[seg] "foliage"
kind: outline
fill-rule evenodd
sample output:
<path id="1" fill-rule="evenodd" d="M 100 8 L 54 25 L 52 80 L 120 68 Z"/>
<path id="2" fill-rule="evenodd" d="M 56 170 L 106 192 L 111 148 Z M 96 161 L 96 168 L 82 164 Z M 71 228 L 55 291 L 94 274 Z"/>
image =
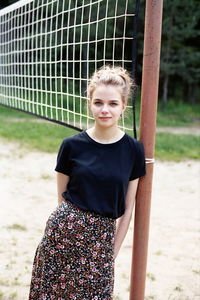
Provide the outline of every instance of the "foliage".
<path id="1" fill-rule="evenodd" d="M 200 96 L 200 54 L 199 50 L 200 26 L 200 11 L 198 8 L 199 0 L 164 0 L 162 39 L 160 79 L 160 96 L 164 104 L 168 102 L 170 98 L 177 100 L 181 99 L 189 103 L 199 102 Z M 101 59 L 104 50 L 112 58 L 112 43 L 108 40 L 106 44 L 106 49 L 103 49 L 103 43 L 96 44 L 91 40 L 95 40 L 96 30 L 96 24 L 91 24 L 90 29 L 91 36 L 88 44 L 88 26 L 83 26 L 82 34 L 79 26 L 77 26 L 75 37 L 71 31 L 67 34 L 65 29 L 62 36 L 59 31 L 56 35 L 53 31 L 57 23 L 50 18 L 46 18 L 51 15 L 51 9 L 61 11 L 64 7 L 67 11 L 69 3 L 72 9 L 75 1 L 59 1 L 59 7 L 58 8 L 56 0 L 52 9 L 52 5 L 47 5 L 47 11 L 43 11 L 42 6 L 37 10 L 33 11 L 31 18 L 31 23 L 40 16 L 48 19 L 46 23 L 42 24 L 40 28 L 41 32 L 45 32 L 46 26 L 52 29 L 52 35 L 50 39 L 48 34 L 44 39 L 39 40 L 39 43 L 45 43 L 50 47 L 47 51 L 47 58 L 51 53 L 52 61 L 65 60 L 67 54 L 69 60 L 89 59 L 94 59 L 94 51 L 96 46 L 98 50 L 96 59 Z M 55 71 L 63 77 L 72 75 L 81 71 L 82 78 L 86 78 L 87 74 L 90 70 L 84 61 L 79 70 L 79 63 L 75 64 L 73 69 L 69 63 L 67 71 L 66 64 L 52 64 L 51 68 L 47 65 L 40 66 L 40 70 L 47 76 L 51 76 Z M 90 21 L 94 21 L 98 12 L 96 7 L 90 15 L 90 10 L 89 6 L 84 9 L 84 14 L 78 9 L 76 13 L 72 10 L 70 17 L 67 12 L 63 18 L 58 18 L 58 28 L 61 26 L 73 25 L 76 17 L 79 23 L 82 17 L 86 24 L 90 16 Z M 141 0 L 139 17 L 138 32 L 138 59 L 137 82 L 140 86 L 141 80 L 143 43 L 145 0 Z M 80 38 L 81 33 L 83 43 L 81 50 L 78 46 L 74 53 L 73 46 L 59 47 L 55 50 L 52 45 L 63 43 L 69 43 Z M 118 1 L 108 0 L 108 16 L 115 12 L 116 2 L 120 5 L 119 10 L 124 8 L 125 4 L 125 0 Z M 123 20 L 119 18 L 116 24 L 116 33 L 119 38 L 123 30 Z M 105 27 L 105 20 L 98 23 L 99 38 L 104 37 Z M 112 37 L 113 31 L 113 20 L 109 20 L 107 24 L 107 38 Z M 100 16 L 105 16 L 106 6 L 107 1 L 101 1 L 99 9 Z M 120 57 L 121 40 L 116 42 L 115 58 L 119 61 Z M 34 34 L 36 27 L 32 25 L 31 41 L 32 45 L 36 45 L 36 40 Z M 126 58 L 130 57 L 131 42 L 129 41 L 126 46 L 125 53 Z M 0 2 L 0 8 L 15 2 L 15 0 L 5 0 Z M 127 22 L 127 33 L 131 33 L 132 29 L 132 22 L 128 17 Z M 39 62 L 41 53 L 36 52 L 34 55 L 35 62 Z M 83 93 L 85 87 L 83 83 L 82 89 L 76 86 L 77 93 Z M 78 6 L 82 6 L 82 1 L 77 0 Z M 62 81 L 59 85 L 65 86 L 66 82 Z M 23 32 L 27 35 L 31 33 L 24 30 Z M 135 1 L 131 1 L 134 10 Z M 41 78 L 41 85 L 45 84 Z M 37 0 L 38 4 L 43 2 Z"/>
<path id="2" fill-rule="evenodd" d="M 159 99 L 161 99 L 163 104 L 168 103 L 170 98 L 176 99 L 176 101 L 180 99 L 188 103 L 193 104 L 200 101 L 200 54 L 199 50 L 200 22 L 200 10 L 197 9 L 199 1 L 197 0 L 169 0 L 163 2 L 163 21 L 162 32 L 161 51 L 160 74 L 160 78 Z M 143 50 L 144 29 L 145 9 L 145 0 L 141 0 L 138 27 L 138 59 L 137 82 L 141 86 Z"/>
<path id="3" fill-rule="evenodd" d="M 164 9 L 162 42 L 161 63 L 161 75 L 162 85 L 166 84 L 166 79 L 168 82 L 167 88 L 172 87 L 175 93 L 177 89 L 182 90 L 181 96 L 187 100 L 196 100 L 193 89 L 196 89 L 198 84 L 200 83 L 200 55 L 198 47 L 198 43 L 200 35 L 199 24 L 200 26 L 200 11 L 197 9 L 199 1 L 197 0 L 169 0 L 164 2 Z M 163 94 L 163 99 L 165 103 L 168 97 Z"/>

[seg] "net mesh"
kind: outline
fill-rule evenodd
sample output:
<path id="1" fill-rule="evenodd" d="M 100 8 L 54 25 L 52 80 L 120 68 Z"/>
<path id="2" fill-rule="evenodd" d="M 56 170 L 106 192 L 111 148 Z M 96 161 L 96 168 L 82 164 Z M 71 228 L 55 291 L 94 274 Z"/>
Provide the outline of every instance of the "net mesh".
<path id="1" fill-rule="evenodd" d="M 86 91 L 88 80 L 95 69 L 107 64 L 122 66 L 131 72 L 134 64 L 132 51 L 134 38 L 133 29 L 136 3 L 132 0 L 65 0 L 44 0 L 26 1 L 22 0 L 11 6 L 0 11 L 0 104 L 19 109 L 64 125 L 71 126 L 81 130 L 88 128 L 92 124 L 93 119 L 88 110 Z M 125 114 L 120 121 L 120 127 L 124 130 L 132 130 L 132 105 L 130 100 Z"/>

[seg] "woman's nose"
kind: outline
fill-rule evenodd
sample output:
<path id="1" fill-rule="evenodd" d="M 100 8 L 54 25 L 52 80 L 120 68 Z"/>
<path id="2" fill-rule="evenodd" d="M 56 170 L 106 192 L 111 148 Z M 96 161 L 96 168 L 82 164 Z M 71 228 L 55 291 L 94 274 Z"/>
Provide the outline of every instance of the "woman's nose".
<path id="1" fill-rule="evenodd" d="M 108 112 L 108 108 L 107 104 L 104 104 L 102 108 L 102 112 Z"/>

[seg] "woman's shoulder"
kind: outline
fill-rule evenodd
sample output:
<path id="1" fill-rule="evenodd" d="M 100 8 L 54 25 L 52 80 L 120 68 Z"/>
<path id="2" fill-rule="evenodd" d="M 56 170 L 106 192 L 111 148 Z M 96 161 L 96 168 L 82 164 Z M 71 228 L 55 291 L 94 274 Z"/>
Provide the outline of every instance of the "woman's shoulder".
<path id="1" fill-rule="evenodd" d="M 138 140 L 137 140 L 128 134 L 126 133 L 127 138 L 131 146 L 135 148 L 137 150 L 143 149 L 144 148 L 142 142 Z"/>
<path id="2" fill-rule="evenodd" d="M 80 133 L 77 133 L 71 136 L 68 136 L 62 139 L 64 140 L 62 142 L 66 144 L 73 142 L 74 142 L 78 141 L 82 139 L 82 132 L 78 132 Z"/>
<path id="3" fill-rule="evenodd" d="M 84 131 L 77 133 L 71 136 L 70 136 L 63 138 L 61 145 L 65 148 L 69 149 L 74 148 L 76 149 L 77 147 L 79 148 L 81 147 L 79 146 L 84 147 L 85 141 L 86 141 L 84 133 Z"/>

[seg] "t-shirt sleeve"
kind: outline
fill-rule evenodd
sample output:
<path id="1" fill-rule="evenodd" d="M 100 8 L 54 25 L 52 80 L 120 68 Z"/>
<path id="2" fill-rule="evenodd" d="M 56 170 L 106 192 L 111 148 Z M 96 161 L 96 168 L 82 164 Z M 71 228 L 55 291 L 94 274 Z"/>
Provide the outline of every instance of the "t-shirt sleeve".
<path id="1" fill-rule="evenodd" d="M 145 157 L 143 144 L 141 142 L 137 141 L 136 140 L 135 147 L 136 155 L 134 164 L 132 170 L 129 180 L 130 181 L 136 179 L 145 175 L 146 173 Z"/>
<path id="2" fill-rule="evenodd" d="M 56 168 L 55 166 L 55 171 L 62 173 L 69 176 L 71 173 L 71 164 L 69 156 L 70 156 L 70 148 L 69 143 L 65 138 L 62 143 L 58 152 L 57 159 Z"/>

